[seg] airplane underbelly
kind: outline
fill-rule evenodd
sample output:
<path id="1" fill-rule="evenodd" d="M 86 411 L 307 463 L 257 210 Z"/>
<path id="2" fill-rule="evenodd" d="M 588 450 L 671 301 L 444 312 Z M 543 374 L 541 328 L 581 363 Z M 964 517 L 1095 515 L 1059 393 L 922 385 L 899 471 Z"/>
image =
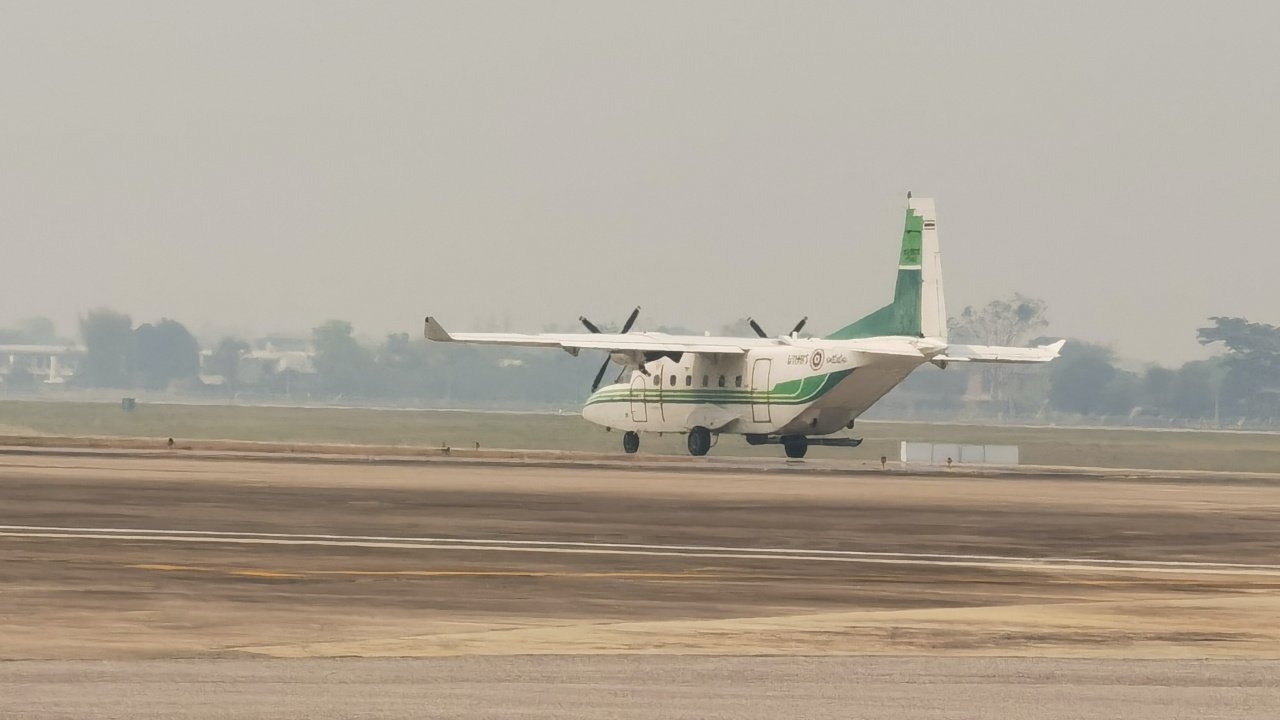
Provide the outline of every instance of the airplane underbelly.
<path id="1" fill-rule="evenodd" d="M 924 361 L 907 361 L 876 363 L 858 367 L 836 387 L 803 410 L 778 430 L 779 434 L 825 435 L 839 431 L 863 413 L 901 381 Z"/>

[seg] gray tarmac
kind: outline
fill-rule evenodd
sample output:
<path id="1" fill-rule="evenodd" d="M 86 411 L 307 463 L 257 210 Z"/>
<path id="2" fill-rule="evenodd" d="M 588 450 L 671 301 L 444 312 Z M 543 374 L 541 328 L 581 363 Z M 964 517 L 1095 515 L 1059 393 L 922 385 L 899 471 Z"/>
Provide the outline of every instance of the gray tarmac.
<path id="1" fill-rule="evenodd" d="M 1233 661 L 1202 662 L 971 658 L 793 657 L 516 656 L 409 659 L 85 661 L 0 664 L 0 715 L 6 718 L 259 718 L 302 717 L 320 720 L 347 718 L 636 718 L 820 718 L 954 720 L 974 718 L 1027 718 L 1063 720 L 1082 718 L 1275 720 L 1280 686 L 1274 663 Z"/>
<path id="2" fill-rule="evenodd" d="M 902 473 L 770 472 L 769 467 L 701 473 L 697 467 L 642 471 L 602 468 L 275 462 L 49 454 L 0 455 L 0 660 L 0 717 L 640 717 L 1082 717 L 1278 717 L 1280 708 L 1280 483 L 1191 478 L 914 476 Z"/>

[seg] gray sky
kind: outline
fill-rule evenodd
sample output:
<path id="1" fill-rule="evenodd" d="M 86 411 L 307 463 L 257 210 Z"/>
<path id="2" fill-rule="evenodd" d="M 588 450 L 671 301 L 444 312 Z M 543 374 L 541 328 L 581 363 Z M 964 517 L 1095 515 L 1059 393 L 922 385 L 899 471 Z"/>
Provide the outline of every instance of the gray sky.
<path id="1" fill-rule="evenodd" d="M 1193 330 L 1215 313 L 1280 323 L 1277 242 L 1270 225 L 1280 193 L 1280 11 L 1276 3 L 490 3 L 160 2 L 0 3 L 0 323 L 46 314 L 72 335 L 78 314 L 104 304 L 131 313 L 137 323 L 172 316 L 198 332 L 306 330 L 330 317 L 350 319 L 361 333 L 414 332 L 428 311 L 458 330 L 494 322 L 532 331 L 586 314 L 600 322 L 619 321 L 638 303 L 648 323 L 710 328 L 751 313 L 779 333 L 804 314 L 815 332 L 826 332 L 883 304 L 891 294 L 904 191 L 937 198 L 950 311 L 1018 291 L 1048 300 L 1052 333 L 1111 342 L 1126 357 L 1177 362 L 1201 355 Z"/>

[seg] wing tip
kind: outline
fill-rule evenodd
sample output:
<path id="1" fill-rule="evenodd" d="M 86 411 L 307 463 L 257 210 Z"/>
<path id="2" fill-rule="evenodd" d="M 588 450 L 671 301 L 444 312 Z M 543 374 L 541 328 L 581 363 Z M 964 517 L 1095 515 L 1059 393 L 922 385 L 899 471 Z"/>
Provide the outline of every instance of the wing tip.
<path id="1" fill-rule="evenodd" d="M 443 342 L 449 342 L 453 341 L 452 336 L 431 316 L 426 316 L 424 323 L 424 337 L 429 340 Z"/>

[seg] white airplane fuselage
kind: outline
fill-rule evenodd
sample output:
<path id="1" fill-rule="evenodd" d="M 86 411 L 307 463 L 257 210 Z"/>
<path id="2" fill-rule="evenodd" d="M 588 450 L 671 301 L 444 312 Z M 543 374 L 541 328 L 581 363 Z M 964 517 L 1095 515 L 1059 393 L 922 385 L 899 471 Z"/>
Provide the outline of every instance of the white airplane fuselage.
<path id="1" fill-rule="evenodd" d="M 852 422 L 935 352 L 943 351 L 945 343 L 885 337 L 886 346 L 915 348 L 911 355 L 870 354 L 847 348 L 853 343 L 815 338 L 811 339 L 782 339 L 777 347 L 753 348 L 739 355 L 707 355 L 687 353 L 678 361 L 665 357 L 644 364 L 645 372 L 630 370 L 628 380 L 603 387 L 590 396 L 583 410 L 584 418 L 599 425 L 630 431 L 682 433 L 700 425 L 719 433 L 758 435 L 826 435 L 851 426 Z"/>

